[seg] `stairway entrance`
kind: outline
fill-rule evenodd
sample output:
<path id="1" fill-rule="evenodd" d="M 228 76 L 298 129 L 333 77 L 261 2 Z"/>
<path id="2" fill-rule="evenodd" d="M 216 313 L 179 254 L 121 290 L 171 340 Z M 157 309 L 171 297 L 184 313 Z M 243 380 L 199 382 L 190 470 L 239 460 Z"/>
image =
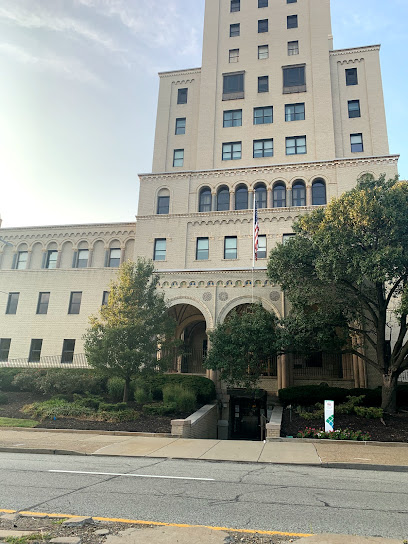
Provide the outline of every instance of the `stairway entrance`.
<path id="1" fill-rule="evenodd" d="M 227 392 L 230 394 L 230 419 L 231 439 L 240 440 L 260 440 L 264 438 L 261 434 L 261 426 L 264 420 L 262 416 L 266 416 L 267 410 L 267 392 L 263 390 L 258 390 L 255 392 L 248 392 L 240 390 L 231 390 Z"/>

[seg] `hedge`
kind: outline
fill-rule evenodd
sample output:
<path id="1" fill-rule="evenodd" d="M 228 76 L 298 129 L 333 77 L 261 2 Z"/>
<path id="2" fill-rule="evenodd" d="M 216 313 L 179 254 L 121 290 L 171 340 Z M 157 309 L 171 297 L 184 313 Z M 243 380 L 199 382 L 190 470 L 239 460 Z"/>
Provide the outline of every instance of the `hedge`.
<path id="1" fill-rule="evenodd" d="M 154 400 L 163 400 L 163 387 L 169 384 L 172 385 L 179 385 L 194 392 L 199 404 L 207 404 L 216 398 L 216 391 L 214 382 L 205 377 L 179 374 L 156 374 L 137 378 L 134 383 L 135 387 L 140 387 L 151 391 Z"/>

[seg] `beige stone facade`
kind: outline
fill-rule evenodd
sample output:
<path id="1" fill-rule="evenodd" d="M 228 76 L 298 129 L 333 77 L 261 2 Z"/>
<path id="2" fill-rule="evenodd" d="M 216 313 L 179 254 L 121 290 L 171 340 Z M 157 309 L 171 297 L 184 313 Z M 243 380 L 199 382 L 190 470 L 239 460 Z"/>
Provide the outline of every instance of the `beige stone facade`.
<path id="1" fill-rule="evenodd" d="M 186 356 L 175 361 L 175 371 L 203 373 L 202 358 L 208 348 L 207 333 L 225 319 L 231 309 L 258 301 L 279 316 L 285 316 L 285 300 L 278 287 L 272 286 L 266 276 L 267 256 L 270 250 L 292 233 L 292 223 L 299 216 L 352 188 L 363 174 L 396 176 L 398 156 L 389 155 L 378 45 L 333 51 L 329 0 L 265 1 L 258 8 L 258 0 L 206 0 L 202 67 L 159 74 L 160 82 L 152 173 L 140 174 L 140 197 L 136 224 L 83 225 L 0 230 L 0 237 L 12 245 L 0 244 L 0 339 L 11 339 L 8 359 L 28 358 L 31 339 L 43 339 L 42 355 L 60 357 L 64 339 L 75 339 L 75 354 L 83 353 L 82 338 L 89 314 L 96 312 L 120 262 L 140 256 L 154 258 L 160 281 L 178 324 L 177 333 L 186 344 Z M 326 382 L 345 385 L 375 385 L 378 378 L 354 360 L 326 361 L 316 363 L 280 358 L 266 370 L 260 386 L 271 392 L 294 383 Z M 254 194 L 257 198 L 262 252 L 252 271 Z M 47 315 L 36 314 L 39 292 L 51 292 Z M 73 315 L 68 313 L 71 292 L 82 292 L 80 312 Z M 16 315 L 7 314 L 8 293 L 20 293 Z M 86 266 L 78 268 L 79 250 L 89 249 Z M 48 251 L 58 251 L 54 269 L 47 268 Z M 27 253 L 24 269 L 18 269 L 19 253 Z M 120 250 L 118 254 L 110 261 L 111 249 Z"/>

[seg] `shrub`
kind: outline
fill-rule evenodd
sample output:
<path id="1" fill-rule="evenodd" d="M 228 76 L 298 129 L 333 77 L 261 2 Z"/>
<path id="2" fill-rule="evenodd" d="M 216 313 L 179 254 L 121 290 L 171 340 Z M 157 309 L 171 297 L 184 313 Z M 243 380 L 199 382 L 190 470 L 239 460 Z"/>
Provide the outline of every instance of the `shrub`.
<path id="1" fill-rule="evenodd" d="M 5 391 L 14 391 L 18 390 L 12 383 L 14 378 L 17 374 L 21 372 L 21 370 L 17 368 L 0 368 L 0 390 Z"/>
<path id="2" fill-rule="evenodd" d="M 135 387 L 134 396 L 134 400 L 139 404 L 143 404 L 148 403 L 153 401 L 153 397 L 152 392 L 144 387 L 137 386 Z"/>
<path id="3" fill-rule="evenodd" d="M 125 384 L 125 380 L 121 378 L 117 377 L 113 377 L 108 379 L 107 386 L 108 394 L 112 401 L 122 401 L 123 397 L 124 390 Z"/>
<path id="4" fill-rule="evenodd" d="M 111 412 L 116 412 L 126 410 L 128 409 L 127 403 L 123 402 L 118 403 L 114 404 L 102 402 L 99 405 L 99 411 L 104 412 L 102 411 Z"/>
<path id="5" fill-rule="evenodd" d="M 303 386 L 295 386 L 279 390 L 279 399 L 284 406 L 290 405 L 313 406 L 317 403 L 322 403 L 326 400 L 332 400 L 336 403 L 340 403 L 346 401 L 346 396 L 350 394 L 349 390 L 342 388 L 335 388 L 324 385 L 307 385 Z"/>
<path id="6" fill-rule="evenodd" d="M 74 402 L 87 408 L 91 408 L 95 410 L 98 410 L 100 405 L 103 401 L 103 398 L 99 396 L 89 395 L 84 397 L 78 394 L 74 394 L 73 396 Z M 60 395 L 59 398 L 63 398 Z M 66 399 L 64 400 L 68 400 L 70 399 Z"/>
<path id="7" fill-rule="evenodd" d="M 191 412 L 195 411 L 197 401 L 196 399 L 196 395 L 193 391 L 182 386 L 177 384 L 167 384 L 163 389 L 163 400 L 164 404 L 172 404 L 174 403 L 179 410 L 185 412 Z"/>
<path id="8" fill-rule="evenodd" d="M 3 405 L 8 404 L 8 398 L 6 394 L 0 392 L 0 405 Z"/>
<path id="9" fill-rule="evenodd" d="M 340 429 L 329 432 L 327 432 L 320 428 L 318 429 L 306 427 L 304 431 L 300 431 L 297 435 L 297 438 L 310 438 L 321 439 L 344 440 L 367 441 L 371 440 L 371 436 L 367 433 L 363 433 L 362 431 L 354 431 L 347 428 L 343 430 Z"/>
<path id="10" fill-rule="evenodd" d="M 349 390 L 347 394 L 353 396 L 357 397 L 363 395 L 365 396 L 361 405 L 369 407 L 372 406 L 381 406 L 382 397 L 381 387 L 374 389 L 356 388 Z"/>
<path id="11" fill-rule="evenodd" d="M 38 369 L 27 369 L 25 370 L 21 370 L 15 375 L 13 380 L 12 385 L 15 389 L 19 391 L 30 392 L 39 392 L 39 383 L 44 377 L 47 371 Z"/>
<path id="12" fill-rule="evenodd" d="M 141 387 L 151 391 L 154 400 L 163 400 L 163 387 L 169 384 L 175 385 L 176 384 L 191 390 L 195 393 L 198 403 L 202 404 L 206 404 L 212 401 L 216 398 L 216 391 L 214 382 L 203 376 L 195 376 L 179 374 L 155 374 L 151 375 L 141 376 L 136 379 L 134 383 L 135 387 Z"/>
<path id="13" fill-rule="evenodd" d="M 43 420 L 46 419 L 63 417 L 84 418 L 91 418 L 96 412 L 90 408 L 87 408 L 76 403 L 71 403 L 65 400 L 58 398 L 54 398 L 46 401 L 34 403 L 30 405 L 26 405 L 23 409 L 23 412 L 28 414 L 37 419 Z"/>
<path id="14" fill-rule="evenodd" d="M 382 418 L 383 416 L 383 409 L 378 407 L 371 407 L 355 406 L 354 409 L 356 415 L 369 419 L 373 419 Z"/>
<path id="15" fill-rule="evenodd" d="M 173 403 L 171 404 L 148 404 L 143 406 L 142 410 L 144 414 L 149 415 L 155 415 L 162 416 L 177 413 L 177 406 Z"/>
<path id="16" fill-rule="evenodd" d="M 98 375 L 93 371 L 85 369 L 25 369 L 18 372 L 14 377 L 12 385 L 16 390 L 34 392 L 46 395 L 66 394 L 71 395 L 74 393 L 81 394 L 87 393 L 98 394 L 102 393 L 105 389 L 106 380 Z"/>
<path id="17" fill-rule="evenodd" d="M 103 411 L 97 413 L 94 418 L 99 421 L 118 422 L 133 421 L 139 418 L 139 413 L 136 411 L 128 408 L 124 409 L 112 412 L 112 411 L 103 412 Z"/>
<path id="18" fill-rule="evenodd" d="M 408 408 L 408 384 L 399 384 L 397 388 L 397 406 L 400 407 L 404 408 Z"/>

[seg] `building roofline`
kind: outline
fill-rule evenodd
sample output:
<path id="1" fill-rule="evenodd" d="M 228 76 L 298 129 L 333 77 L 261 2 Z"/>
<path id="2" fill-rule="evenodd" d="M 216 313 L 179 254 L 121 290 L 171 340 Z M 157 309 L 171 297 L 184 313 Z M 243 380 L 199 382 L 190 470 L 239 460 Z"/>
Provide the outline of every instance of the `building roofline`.
<path id="1" fill-rule="evenodd" d="M 357 53 L 371 51 L 376 51 L 380 50 L 381 46 L 381 44 L 373 44 L 375 45 L 370 45 L 357 47 L 353 48 L 337 49 L 332 50 L 328 53 L 333 56 L 338 55 L 344 55 L 348 53 Z"/>
<path id="2" fill-rule="evenodd" d="M 174 75 L 178 75 L 194 73 L 200 73 L 201 71 L 201 67 L 195 67 L 197 68 L 193 68 L 178 70 L 160 72 L 158 73 L 159 77 L 168 77 Z"/>
<path id="3" fill-rule="evenodd" d="M 110 227 L 127 226 L 135 228 L 136 226 L 136 221 L 134 222 L 100 223 L 73 224 L 49 225 L 26 226 L 14 227 L 0 228 L 0 233 L 7 231 L 42 229 L 55 229 L 78 228 L 101 227 Z"/>
<path id="4" fill-rule="evenodd" d="M 282 169 L 289 168 L 289 169 L 323 165 L 338 164 L 340 165 L 349 162 L 366 162 L 376 160 L 384 161 L 384 159 L 395 161 L 399 159 L 400 155 L 392 154 L 394 155 L 388 155 L 361 157 L 355 157 L 337 158 L 329 160 L 310 161 L 291 163 L 282 163 L 265 165 L 230 168 L 223 168 L 199 170 L 187 170 L 170 172 L 140 173 L 137 175 L 141 178 L 157 177 L 161 176 L 170 177 L 175 177 L 190 176 L 196 174 L 227 173 L 240 172 L 244 173 L 250 171 L 263 170 L 272 171 L 278 169 Z"/>

